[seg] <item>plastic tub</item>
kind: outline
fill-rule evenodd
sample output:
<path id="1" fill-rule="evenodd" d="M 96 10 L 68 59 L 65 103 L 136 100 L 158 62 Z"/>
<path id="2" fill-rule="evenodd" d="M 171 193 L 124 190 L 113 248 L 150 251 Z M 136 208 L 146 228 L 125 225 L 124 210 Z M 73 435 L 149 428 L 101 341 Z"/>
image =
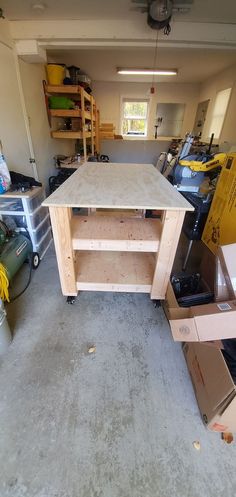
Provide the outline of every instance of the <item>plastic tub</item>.
<path id="1" fill-rule="evenodd" d="M 47 216 L 47 217 L 40 227 L 35 231 L 34 230 L 31 234 L 31 238 L 32 237 L 34 242 L 36 245 L 40 244 L 40 243 L 42 239 L 48 231 L 51 226 L 49 216 Z"/>
<path id="2" fill-rule="evenodd" d="M 0 211 L 17 211 L 17 212 L 25 210 L 23 208 L 23 204 L 21 199 L 8 198 L 0 197 Z"/>
<path id="3" fill-rule="evenodd" d="M 48 214 L 48 209 L 45 207 L 41 207 L 31 214 L 30 215 L 30 223 L 29 230 L 30 228 L 33 230 L 37 230 L 39 224 L 45 219 Z M 9 217 L 14 221 L 17 227 L 22 228 L 27 228 L 27 220 L 25 215 L 2 215 L 2 220 L 7 224 Z"/>
<path id="4" fill-rule="evenodd" d="M 80 68 L 76 66 L 69 66 L 68 69 L 69 70 L 70 78 L 72 82 L 73 85 L 77 85 L 78 83 L 78 78 L 80 70 Z"/>
<path id="5" fill-rule="evenodd" d="M 50 63 L 46 65 L 47 72 L 47 76 L 49 85 L 62 85 L 65 77 L 65 65 L 63 65 Z"/>
<path id="6" fill-rule="evenodd" d="M 73 100 L 69 99 L 68 97 L 58 96 L 52 96 L 50 97 L 49 98 L 49 105 L 50 109 L 66 109 L 66 110 L 70 109 L 74 109 L 75 105 Z"/>
<path id="7" fill-rule="evenodd" d="M 45 193 L 43 189 L 39 194 L 34 197 L 26 199 L 26 200 L 28 207 L 29 212 L 32 212 L 36 210 L 41 204 L 45 198 Z"/>
<path id="8" fill-rule="evenodd" d="M 43 257 L 50 244 L 52 240 L 52 234 L 51 227 L 47 233 L 46 233 L 45 237 L 41 240 L 40 244 L 36 245 L 36 251 L 39 253 L 40 259 Z"/>

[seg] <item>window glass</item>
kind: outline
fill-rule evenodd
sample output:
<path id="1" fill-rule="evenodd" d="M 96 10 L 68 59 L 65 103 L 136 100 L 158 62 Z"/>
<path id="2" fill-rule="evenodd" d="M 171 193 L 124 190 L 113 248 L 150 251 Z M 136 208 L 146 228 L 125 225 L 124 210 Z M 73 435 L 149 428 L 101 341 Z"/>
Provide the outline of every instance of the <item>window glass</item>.
<path id="1" fill-rule="evenodd" d="M 148 101 L 139 99 L 134 100 L 130 99 L 123 99 L 123 104 L 122 109 L 123 107 L 122 124 L 122 135 L 147 136 L 147 127 L 148 105 Z"/>
<path id="2" fill-rule="evenodd" d="M 231 88 L 230 88 L 217 92 L 217 94 L 216 99 L 213 111 L 210 128 L 209 131 L 209 136 L 211 136 L 213 132 L 214 134 L 214 138 L 218 139 L 220 136 L 227 108 L 231 92 Z"/>

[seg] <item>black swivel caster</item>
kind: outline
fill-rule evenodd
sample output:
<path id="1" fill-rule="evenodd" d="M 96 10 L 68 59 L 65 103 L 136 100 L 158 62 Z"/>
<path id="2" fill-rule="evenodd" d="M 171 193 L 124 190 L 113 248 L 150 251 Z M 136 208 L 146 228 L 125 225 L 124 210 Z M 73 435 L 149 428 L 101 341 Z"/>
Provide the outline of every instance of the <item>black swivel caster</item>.
<path id="1" fill-rule="evenodd" d="M 154 307 L 157 308 L 161 308 L 161 300 L 153 300 Z"/>
<path id="2" fill-rule="evenodd" d="M 74 304 L 76 300 L 76 296 L 68 296 L 66 300 L 67 303 L 73 305 Z"/>

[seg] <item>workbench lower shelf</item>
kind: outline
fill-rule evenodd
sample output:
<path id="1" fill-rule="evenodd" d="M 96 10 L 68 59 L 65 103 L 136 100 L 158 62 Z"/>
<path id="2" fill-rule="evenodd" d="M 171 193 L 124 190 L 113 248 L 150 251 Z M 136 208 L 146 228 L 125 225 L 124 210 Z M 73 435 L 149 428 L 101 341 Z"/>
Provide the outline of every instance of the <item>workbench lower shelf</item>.
<path id="1" fill-rule="evenodd" d="M 80 251 L 76 251 L 76 280 L 77 290 L 127 292 L 146 293 L 150 293 L 152 285 L 155 266 L 155 255 L 151 253 L 137 252 L 126 252 Z"/>
<path id="2" fill-rule="evenodd" d="M 161 234 L 161 221 L 154 219 L 148 219 L 104 216 L 99 217 L 90 215 L 92 216 L 73 216 L 71 221 L 72 245 L 74 250 L 100 250 L 146 252 L 157 252 L 158 250 Z"/>

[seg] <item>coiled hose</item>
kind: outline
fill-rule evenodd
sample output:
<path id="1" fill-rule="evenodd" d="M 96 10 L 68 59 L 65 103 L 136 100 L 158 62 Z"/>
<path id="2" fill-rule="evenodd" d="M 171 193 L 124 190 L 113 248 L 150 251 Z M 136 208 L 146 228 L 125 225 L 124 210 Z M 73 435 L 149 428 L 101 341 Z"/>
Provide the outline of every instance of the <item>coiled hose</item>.
<path id="1" fill-rule="evenodd" d="M 0 263 L 0 298 L 4 301 L 10 302 L 9 295 L 9 289 L 8 291 L 9 286 L 9 282 L 6 270 L 2 263 Z"/>

